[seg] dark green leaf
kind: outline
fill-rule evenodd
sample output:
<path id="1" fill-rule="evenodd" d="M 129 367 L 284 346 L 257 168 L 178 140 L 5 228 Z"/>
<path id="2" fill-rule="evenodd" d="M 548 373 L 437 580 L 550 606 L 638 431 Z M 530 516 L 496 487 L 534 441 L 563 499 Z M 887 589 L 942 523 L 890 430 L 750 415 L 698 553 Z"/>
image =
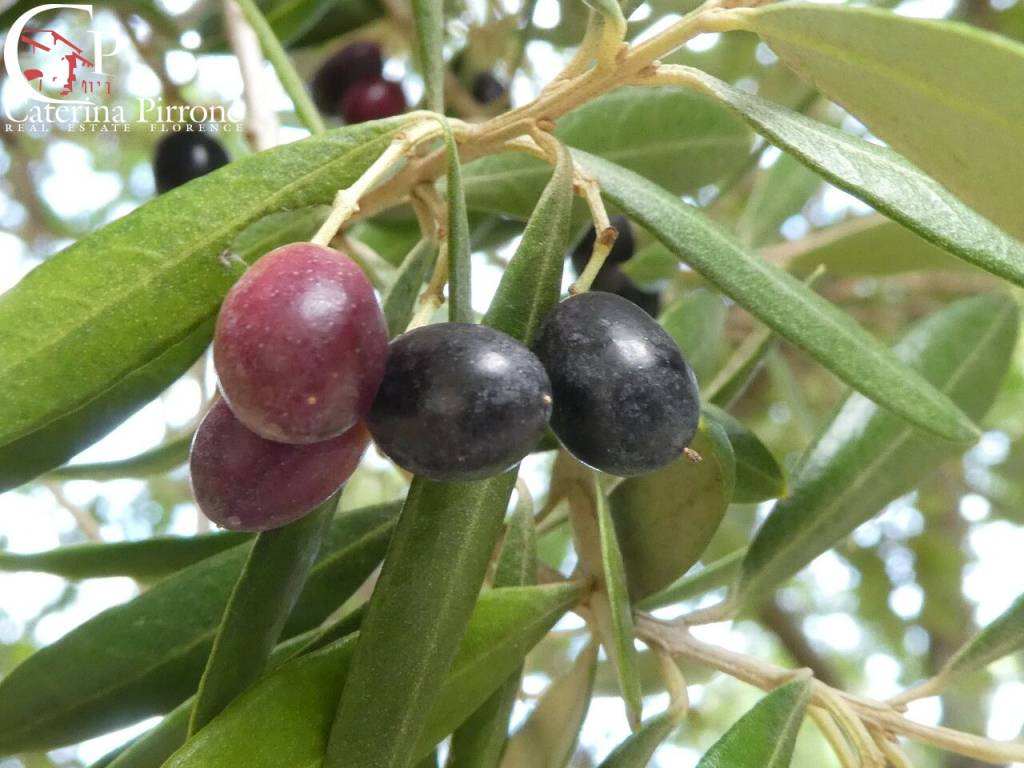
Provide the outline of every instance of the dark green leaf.
<path id="1" fill-rule="evenodd" d="M 417 299 L 427 276 L 437 256 L 437 244 L 432 240 L 424 238 L 411 250 L 403 261 L 396 274 L 393 281 L 383 296 L 382 307 L 391 337 L 397 336 L 405 330 L 413 316 Z"/>
<path id="2" fill-rule="evenodd" d="M 414 478 L 364 622 L 332 730 L 325 765 L 330 766 L 404 766 L 421 735 L 433 701 L 450 666 L 477 597 L 516 477 L 515 469 L 490 480 L 442 483 Z M 389 691 L 389 696 L 379 696 L 380 689 Z"/>
<path id="3" fill-rule="evenodd" d="M 758 437 L 736 418 L 712 404 L 706 404 L 703 409 L 705 415 L 720 426 L 726 433 L 735 458 L 735 483 L 732 499 L 734 503 L 753 503 L 782 496 L 786 491 L 786 484 L 783 470 L 775 458 Z"/>
<path id="4" fill-rule="evenodd" d="M 129 458 L 117 461 L 66 465 L 50 472 L 48 477 L 59 480 L 86 479 L 100 481 L 122 478 L 142 478 L 163 473 L 182 466 L 188 459 L 193 432 L 171 440 L 150 450 Z"/>
<path id="5" fill-rule="evenodd" d="M 962 203 L 942 186 L 891 150 L 791 111 L 702 74 L 699 79 L 703 87 L 746 118 L 755 129 L 838 187 L 865 201 L 882 213 L 956 256 L 1018 285 L 1024 285 L 1024 246 Z M 845 76 L 845 81 L 861 85 L 865 81 Z M 1007 178 L 1007 168 L 1003 164 L 999 178 Z M 898 114 L 910 114 L 904 103 Z"/>
<path id="6" fill-rule="evenodd" d="M 497 768 L 507 739 L 510 716 L 519 691 L 522 668 L 515 671 L 452 735 L 446 768 Z M 527 586 L 536 581 L 538 559 L 536 533 L 532 511 L 527 505 L 518 503 L 507 525 L 501 556 L 496 567 L 494 587 Z"/>
<path id="7" fill-rule="evenodd" d="M 642 696 L 634 640 L 634 629 L 629 591 L 627 585 L 625 568 L 607 498 L 600 486 L 598 476 L 593 474 L 593 492 L 600 542 L 603 571 L 600 583 L 601 589 L 591 597 L 591 606 L 601 627 L 602 642 L 617 671 L 620 689 L 626 708 L 627 717 L 633 730 L 639 727 L 642 714 Z M 607 606 L 598 605 L 606 599 Z"/>
<path id="8" fill-rule="evenodd" d="M 229 597 L 251 548 L 238 547 L 200 562 L 163 581 L 130 602 L 105 611 L 27 659 L 0 682 L 0 752 L 7 753 L 50 748 L 88 738 L 171 709 L 195 691 Z M 284 631 L 287 637 L 318 625 L 362 584 L 381 558 L 392 530 L 397 505 L 391 504 L 340 514 L 333 522 L 321 555 Z"/>
<path id="9" fill-rule="evenodd" d="M 187 369 L 209 342 L 219 302 L 241 271 L 241 265 L 225 255 L 240 231 L 272 212 L 330 201 L 337 189 L 354 181 L 385 147 L 398 123 L 389 121 L 342 129 L 239 159 L 214 172 L 167 193 L 74 244 L 41 265 L 0 298 L 0 326 L 11 330 L 0 337 L 0 388 L 6 393 L 0 404 L 0 490 L 11 487 L 65 461 L 153 397 Z"/>
<path id="10" fill-rule="evenodd" d="M 777 689 L 763 699 L 745 715 L 703 756 L 697 768 L 787 768 L 790 764 L 797 736 L 812 692 L 810 679 L 802 679 L 787 684 Z"/>
<path id="11" fill-rule="evenodd" d="M 279 529 L 261 532 L 257 537 L 231 594 L 212 646 L 200 684 L 188 729 L 193 733 L 203 727 L 237 696 L 261 677 L 292 609 L 298 599 L 320 549 L 325 534 L 337 507 L 339 493 L 334 495 L 306 516 Z"/>
<path id="12" fill-rule="evenodd" d="M 529 345 L 545 317 L 559 301 L 564 258 L 570 235 L 570 222 L 573 196 L 571 159 L 566 151 L 560 153 L 550 180 L 544 190 L 528 222 L 515 255 L 503 273 L 496 300 L 492 304 L 485 318 L 485 323 L 523 341 Z"/>
<path id="13" fill-rule="evenodd" d="M 424 83 L 424 104 L 425 108 L 439 114 L 444 114 L 444 67 L 443 48 L 444 26 L 444 0 L 411 0 L 410 3 L 415 31 L 415 50 L 418 67 Z"/>
<path id="14" fill-rule="evenodd" d="M 846 400 L 800 462 L 792 480 L 792 493 L 777 504 L 755 537 L 743 565 L 735 596 L 742 599 L 765 593 L 796 572 L 881 510 L 888 502 L 911 489 L 943 460 L 957 454 L 957 447 L 925 434 L 856 393 Z M 958 301 L 915 325 L 895 348 L 895 353 L 975 418 L 981 418 L 990 406 L 1004 376 L 1016 342 L 1020 314 L 1014 301 L 998 293 Z"/>
<path id="15" fill-rule="evenodd" d="M 784 271 L 746 252 L 702 214 L 663 189 L 625 169 L 594 156 L 577 153 L 585 168 L 598 179 L 606 196 L 645 227 L 728 296 L 835 372 L 840 378 L 913 423 L 955 442 L 970 442 L 978 437 L 977 427 L 944 395 L 936 390 L 845 314 Z"/>
<path id="16" fill-rule="evenodd" d="M 725 432 L 715 423 L 704 420 L 691 446 L 703 457 L 699 464 L 684 456 L 660 470 L 623 481 L 610 495 L 611 511 L 624 561 L 630 593 L 634 600 L 640 600 L 666 587 L 684 574 L 697 562 L 719 525 L 729 504 L 734 474 L 733 452 Z"/>
<path id="17" fill-rule="evenodd" d="M 26 554 L 0 552 L 0 571 L 33 571 L 49 573 L 71 580 L 125 576 L 148 582 L 153 582 L 252 539 L 250 534 L 227 532 L 185 537 L 156 537 L 140 541 L 112 543 L 89 543 L 62 547 L 38 553 Z"/>
<path id="18" fill-rule="evenodd" d="M 471 288 L 471 250 L 469 226 L 458 148 L 449 126 L 444 122 L 444 135 L 447 152 L 447 256 L 449 268 L 449 320 L 453 322 L 473 322 Z M 416 0 L 423 3 L 432 3 L 436 0 Z"/>
<path id="19" fill-rule="evenodd" d="M 1024 136 L 1024 104 L 1019 97 L 1024 88 L 1024 47 L 1005 38 L 964 24 L 923 20 L 872 8 L 826 7 L 788 2 L 749 13 L 744 26 L 760 34 L 785 62 L 861 120 L 874 133 L 968 203 L 1018 237 L 1024 236 L 1024 223 L 1016 197 L 1024 183 L 1024 156 L 1019 149 Z M 936 215 L 953 217 L 936 204 Z M 922 197 L 918 204 L 926 207 L 930 203 Z"/>
<path id="20" fill-rule="evenodd" d="M 166 763 L 166 768 L 319 768 L 322 762 L 338 699 L 351 673 L 355 648 L 354 638 L 345 638 L 317 652 L 288 663 L 257 684 L 192 739 Z M 580 584 L 567 584 L 488 590 L 480 598 L 447 678 L 441 681 L 435 705 L 425 714 L 425 735 L 413 743 L 403 758 L 409 764 L 431 752 L 437 741 L 453 729 L 522 663 L 525 654 L 583 593 Z M 371 762 L 349 763 L 369 768 L 377 763 Z"/>
<path id="21" fill-rule="evenodd" d="M 565 768 L 573 755 L 590 702 L 596 668 L 598 645 L 592 641 L 577 657 L 571 669 L 564 675 L 551 683 L 524 725 L 511 736 L 500 768 Z"/>

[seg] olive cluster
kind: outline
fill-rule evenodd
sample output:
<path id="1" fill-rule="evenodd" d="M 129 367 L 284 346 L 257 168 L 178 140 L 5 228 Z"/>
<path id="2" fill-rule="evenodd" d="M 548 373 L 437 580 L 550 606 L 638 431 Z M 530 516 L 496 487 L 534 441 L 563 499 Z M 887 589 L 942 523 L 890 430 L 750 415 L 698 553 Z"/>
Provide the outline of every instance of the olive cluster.
<path id="1" fill-rule="evenodd" d="M 217 320 L 213 352 L 223 398 L 212 407 L 197 430 L 191 453 L 192 483 L 197 502 L 218 525 L 239 530 L 266 530 L 302 516 L 342 486 L 355 469 L 370 439 L 400 467 L 431 480 L 468 481 L 496 475 L 513 467 L 536 447 L 549 426 L 571 454 L 599 470 L 625 476 L 651 471 L 677 458 L 694 436 L 700 413 L 695 377 L 670 336 L 639 307 L 614 293 L 589 292 L 562 301 L 545 319 L 532 350 L 497 329 L 466 323 L 442 323 L 416 328 L 388 342 L 385 319 L 368 280 L 356 264 L 342 252 L 305 242 L 280 247 L 257 261 L 228 293 Z"/>

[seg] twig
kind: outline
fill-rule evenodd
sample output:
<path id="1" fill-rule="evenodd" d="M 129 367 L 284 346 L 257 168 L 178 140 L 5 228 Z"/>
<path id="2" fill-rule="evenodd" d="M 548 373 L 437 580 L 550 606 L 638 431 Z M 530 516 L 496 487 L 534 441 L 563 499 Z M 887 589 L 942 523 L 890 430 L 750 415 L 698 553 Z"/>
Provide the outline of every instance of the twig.
<path id="1" fill-rule="evenodd" d="M 253 0 L 235 0 L 262 49 L 274 68 L 283 87 L 293 102 L 297 116 L 311 133 L 317 134 L 325 132 L 325 124 L 306 90 L 303 82 L 296 71 L 278 38 Z"/>
<path id="2" fill-rule="evenodd" d="M 89 512 L 73 502 L 68 498 L 60 482 L 50 482 L 47 486 L 58 502 L 73 518 L 77 526 L 90 541 L 99 542 L 103 540 L 99 524 Z"/>
<path id="3" fill-rule="evenodd" d="M 279 125 L 277 116 L 266 97 L 267 87 L 260 42 L 255 32 L 246 20 L 237 0 L 223 0 L 223 13 L 228 40 L 239 63 L 243 84 L 243 97 L 246 106 L 245 135 L 250 146 L 257 151 L 271 148 L 277 144 Z"/>

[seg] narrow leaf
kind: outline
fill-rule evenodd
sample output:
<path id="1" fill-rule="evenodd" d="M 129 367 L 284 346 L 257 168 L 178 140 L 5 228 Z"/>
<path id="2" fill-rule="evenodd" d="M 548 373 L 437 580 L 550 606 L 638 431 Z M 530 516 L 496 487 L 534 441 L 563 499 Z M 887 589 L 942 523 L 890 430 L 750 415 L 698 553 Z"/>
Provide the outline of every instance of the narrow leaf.
<path id="1" fill-rule="evenodd" d="M 745 251 L 695 209 L 645 179 L 598 157 L 577 153 L 585 168 L 597 178 L 605 195 L 727 295 L 785 337 L 814 356 L 846 382 L 916 425 L 958 443 L 972 442 L 978 436 L 977 427 L 947 398 L 905 365 L 857 323 L 787 273 Z"/>
<path id="2" fill-rule="evenodd" d="M 471 289 L 471 248 L 467 209 L 458 148 L 448 124 L 444 122 L 444 138 L 447 150 L 447 255 L 449 267 L 449 320 L 453 322 L 473 322 Z M 417 2 L 432 4 L 440 0 L 417 0 Z"/>
<path id="3" fill-rule="evenodd" d="M 522 668 L 515 671 L 452 735 L 446 768 L 497 768 L 507 739 L 510 717 L 519 691 Z M 536 580 L 538 559 L 536 533 L 532 512 L 526 505 L 518 504 L 507 524 L 505 538 L 495 574 L 494 587 L 531 586 Z"/>
<path id="4" fill-rule="evenodd" d="M 630 594 L 634 600 L 640 600 L 666 587 L 681 577 L 697 562 L 722 520 L 730 502 L 734 473 L 734 457 L 727 435 L 717 424 L 704 420 L 691 446 L 703 457 L 699 464 L 684 456 L 658 471 L 624 480 L 610 495 L 611 511 L 624 561 Z"/>
<path id="5" fill-rule="evenodd" d="M 722 428 L 727 436 L 735 458 L 735 485 L 733 490 L 732 501 L 736 503 L 754 503 L 782 496 L 786 491 L 786 483 L 782 468 L 768 449 L 752 431 L 730 414 L 711 404 L 706 404 L 703 409 L 704 414 Z"/>
<path id="6" fill-rule="evenodd" d="M 367 612 L 332 730 L 325 764 L 329 766 L 403 767 L 419 739 L 435 696 L 450 666 L 477 597 L 516 477 L 516 469 L 486 481 L 441 483 L 414 478 Z"/>
<path id="7" fill-rule="evenodd" d="M 28 658 L 0 682 L 0 750 L 3 754 L 50 748 L 87 739 L 173 708 L 195 691 L 230 594 L 248 556 L 250 547 L 237 547 L 200 562 L 163 581 L 130 602 L 101 613 Z M 383 555 L 398 507 L 391 504 L 341 514 L 333 521 L 324 546 L 283 634 L 288 637 L 318 625 L 362 584 Z"/>
<path id="8" fill-rule="evenodd" d="M 1020 650 L 1024 645 L 1024 596 L 1017 599 L 1010 607 L 984 628 L 953 655 L 943 670 L 943 677 L 947 680 L 982 669 L 997 660 Z"/>
<path id="9" fill-rule="evenodd" d="M 1018 285 L 1024 285 L 1024 245 L 966 206 L 945 188 L 894 151 L 791 111 L 703 74 L 698 78 L 705 89 L 733 108 L 770 141 L 785 150 L 838 187 L 863 200 L 882 213 L 956 256 Z M 908 115 L 909 105 L 900 106 L 899 114 Z M 1006 178 L 1006 165 L 998 178 Z"/>
<path id="10" fill-rule="evenodd" d="M 596 667 L 598 645 L 592 641 L 577 657 L 572 667 L 567 673 L 550 684 L 527 721 L 510 739 L 500 768 L 565 768 L 572 758 L 590 702 Z"/>
<path id="11" fill-rule="evenodd" d="M 201 680 L 189 727 L 191 734 L 200 729 L 237 696 L 261 676 L 319 552 L 324 535 L 338 505 L 337 493 L 308 515 L 282 528 L 259 533 L 231 594 L 218 630 Z"/>
<path id="12" fill-rule="evenodd" d="M 382 297 L 382 308 L 388 326 L 389 336 L 393 337 L 403 333 L 413 316 L 417 299 L 429 272 L 437 256 L 437 244 L 433 240 L 424 238 L 415 245 L 402 262 L 392 282 Z"/>
<path id="13" fill-rule="evenodd" d="M 540 197 L 523 233 L 522 239 L 514 257 L 503 273 L 496 300 L 492 304 L 485 318 L 487 324 L 519 339 L 529 345 L 543 320 L 559 300 L 565 254 L 569 240 L 573 195 L 573 175 L 571 158 L 566 151 L 560 151 L 551 178 Z"/>
<path id="14" fill-rule="evenodd" d="M 38 553 L 27 554 L 0 552 L 0 571 L 33 571 L 53 574 L 71 580 L 111 577 L 130 577 L 145 582 L 154 582 L 219 553 L 245 543 L 253 538 L 250 534 L 227 532 L 185 537 L 156 537 L 139 541 L 110 543 L 89 543 L 62 547 Z"/>
<path id="15" fill-rule="evenodd" d="M 1024 182 L 1024 157 L 1019 149 L 1024 137 L 1024 106 L 1019 97 L 1024 90 L 1024 45 L 966 24 L 923 20 L 872 8 L 826 7 L 786 2 L 749 13 L 744 26 L 759 34 L 787 64 L 813 83 L 817 89 L 846 108 L 878 136 L 968 203 L 1019 238 L 1024 236 L 1024 225 L 1016 199 Z"/>
<path id="16" fill-rule="evenodd" d="M 811 694 L 810 680 L 802 679 L 784 685 L 765 697 L 746 714 L 703 756 L 697 768 L 787 768 L 790 764 L 798 732 L 802 723 Z"/>
<path id="17" fill-rule="evenodd" d="M 637 732 L 631 735 L 614 749 L 601 763 L 599 768 L 647 768 L 657 749 L 681 723 L 681 711 L 672 707 L 645 721 Z"/>
<path id="18" fill-rule="evenodd" d="M 600 540 L 603 571 L 600 592 L 593 595 L 592 602 L 599 625 L 606 614 L 610 624 L 602 633 L 602 642 L 617 671 L 621 692 L 626 708 L 627 717 L 634 730 L 639 727 L 642 714 L 642 695 L 633 636 L 634 629 L 629 592 L 627 585 L 625 568 L 607 498 L 600 486 L 598 476 L 593 474 L 593 492 Z M 602 602 L 602 598 L 607 600 L 607 613 L 593 604 Z"/>
<path id="19" fill-rule="evenodd" d="M 36 268 L 0 300 L 0 343 L 0 490 L 11 488 L 71 458 L 165 388 L 193 363 L 211 339 L 214 317 L 226 292 L 243 269 L 237 256 L 255 260 L 263 253 L 231 254 L 232 241 L 246 227 L 273 212 L 329 202 L 338 188 L 350 184 L 382 151 L 400 122 L 388 121 L 342 129 L 243 158 L 161 196 L 77 242 Z"/>
<path id="20" fill-rule="evenodd" d="M 173 470 L 181 466 L 187 461 L 193 433 L 189 433 L 147 451 L 126 459 L 116 461 L 65 465 L 48 473 L 49 478 L 60 480 L 85 479 L 100 481 L 123 478 L 143 478 Z"/>
<path id="21" fill-rule="evenodd" d="M 920 432 L 860 395 L 851 394 L 806 453 L 794 475 L 791 494 L 777 504 L 756 535 L 743 564 L 735 595 L 743 599 L 765 593 L 812 561 L 882 509 L 889 502 L 911 489 L 946 458 L 957 455 L 957 447 Z M 1001 294 L 989 294 L 957 302 L 917 323 L 895 347 L 895 354 L 956 402 L 973 418 L 980 419 L 991 405 L 1007 369 L 1017 338 L 1019 315 L 1015 301 Z"/>
<path id="22" fill-rule="evenodd" d="M 410 0 L 415 32 L 415 48 L 417 61 L 424 85 L 425 108 L 440 115 L 444 114 L 444 63 L 443 54 L 444 8 L 443 0 Z"/>
<path id="23" fill-rule="evenodd" d="M 702 391 L 704 401 L 727 409 L 741 397 L 763 364 L 768 354 L 774 346 L 775 335 L 771 328 L 762 326 L 751 333 L 735 351 Z"/>
<path id="24" fill-rule="evenodd" d="M 353 670 L 356 641 L 352 636 L 281 667 L 243 695 L 167 761 L 166 768 L 318 768 L 322 765 L 337 701 Z M 447 679 L 440 684 L 436 703 L 426 714 L 426 738 L 411 746 L 403 758 L 409 765 L 435 749 L 432 740 L 450 732 L 522 663 L 524 655 L 583 593 L 580 584 L 567 584 L 489 590 L 481 595 Z M 348 763 L 363 767 L 374 763 Z"/>

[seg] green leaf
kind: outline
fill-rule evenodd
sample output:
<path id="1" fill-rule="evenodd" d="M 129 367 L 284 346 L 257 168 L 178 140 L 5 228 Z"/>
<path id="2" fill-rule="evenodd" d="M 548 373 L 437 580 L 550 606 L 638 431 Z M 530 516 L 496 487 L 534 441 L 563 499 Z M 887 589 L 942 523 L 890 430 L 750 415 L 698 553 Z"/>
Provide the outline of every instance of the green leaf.
<path id="1" fill-rule="evenodd" d="M 947 682 L 953 678 L 980 670 L 997 660 L 1020 650 L 1024 645 L 1024 596 L 1021 596 L 1005 611 L 986 626 L 951 657 L 941 673 L 942 678 Z"/>
<path id="2" fill-rule="evenodd" d="M 188 459 L 191 442 L 194 434 L 190 432 L 182 437 L 175 438 L 161 445 L 132 457 L 117 461 L 66 465 L 47 473 L 49 477 L 56 480 L 86 479 L 100 481 L 123 478 L 144 478 L 173 470 L 183 465 Z"/>
<path id="3" fill-rule="evenodd" d="M 401 766 L 421 733 L 430 705 L 453 658 L 483 579 L 515 482 L 517 468 L 484 481 L 440 483 L 414 478 L 369 608 L 329 742 L 327 764 L 331 768 L 354 764 L 371 768 Z M 524 339 L 533 336 L 546 313 L 545 308 L 557 302 L 563 254 L 548 248 L 539 252 L 519 250 L 511 261 L 483 323 Z M 386 698 L 374 694 L 381 689 L 392 692 Z M 523 270 L 523 261 L 529 261 L 532 271 Z M 408 626 L 417 626 L 418 632 L 408 633 Z M 558 272 L 549 263 L 557 258 Z"/>
<path id="4" fill-rule="evenodd" d="M 229 597 L 251 548 L 238 547 L 202 561 L 161 582 L 129 603 L 104 611 L 50 645 L 36 652 L 0 682 L 0 754 L 46 749 L 89 738 L 173 708 L 195 691 Z M 389 504 L 341 514 L 333 522 L 321 554 L 284 630 L 287 637 L 316 626 L 353 593 L 379 563 L 390 536 L 397 505 Z"/>
<path id="5" fill-rule="evenodd" d="M 554 136 L 567 145 L 582 149 L 628 168 L 679 194 L 696 192 L 700 187 L 733 173 L 745 163 L 751 144 L 751 134 L 745 125 L 727 110 L 706 97 L 673 89 L 625 88 L 594 100 L 560 119 Z M 471 209 L 512 215 L 525 220 L 530 214 L 550 172 L 544 161 L 515 154 L 502 154 L 481 159 L 467 165 L 465 171 L 467 202 Z"/>
<path id="6" fill-rule="evenodd" d="M 770 258 L 782 256 L 788 270 L 797 275 L 807 274 L 821 265 L 829 274 L 883 276 L 915 271 L 946 270 L 982 274 L 977 268 L 958 259 L 897 223 L 876 215 L 850 221 L 816 233 L 796 243 L 783 245 L 765 255 Z"/>
<path id="7" fill-rule="evenodd" d="M 453 322 L 473 322 L 473 314 L 471 292 L 471 250 L 469 226 L 458 148 L 448 123 L 444 121 L 444 138 L 447 150 L 447 254 L 449 269 L 449 320 Z M 422 3 L 432 3 L 436 0 L 415 0 Z"/>
<path id="8" fill-rule="evenodd" d="M 787 219 L 798 213 L 821 185 L 821 179 L 792 156 L 783 153 L 774 164 L 759 176 L 752 190 L 737 224 L 737 235 L 744 245 L 757 246 L 779 239 L 779 229 Z"/>
<path id="9" fill-rule="evenodd" d="M 166 768 L 319 768 L 322 763 L 336 704 L 353 671 L 356 638 L 347 638 L 283 666 L 253 687 L 193 738 L 166 763 Z M 488 590 L 481 595 L 448 676 L 440 682 L 435 705 L 425 715 L 425 736 L 412 744 L 403 759 L 409 764 L 431 753 L 437 741 L 452 730 L 522 663 L 525 654 L 583 593 L 579 583 Z M 367 767 L 373 763 L 348 763 Z"/>
<path id="10" fill-rule="evenodd" d="M 963 443 L 977 439 L 977 427 L 944 395 L 938 392 L 849 317 L 787 273 L 745 251 L 694 208 L 636 174 L 594 156 L 578 153 L 577 157 L 601 185 L 604 194 L 718 288 L 779 333 L 815 357 L 843 380 L 913 423 L 950 440 Z"/>
<path id="11" fill-rule="evenodd" d="M 965 24 L 921 20 L 871 8 L 825 7 L 787 2 L 745 14 L 744 26 L 759 34 L 788 65 L 814 84 L 817 89 L 846 108 L 879 137 L 914 162 L 967 203 L 1018 237 L 1024 236 L 1024 223 L 1017 199 L 1024 182 L 1024 155 L 1019 150 L 1024 137 L 1024 46 Z"/>
<path id="12" fill-rule="evenodd" d="M 629 591 L 627 585 L 625 568 L 616 533 L 616 525 L 612 518 L 608 501 L 595 473 L 593 477 L 593 494 L 600 540 L 602 571 L 599 591 L 592 596 L 591 601 L 599 625 L 607 625 L 602 628 L 602 642 L 616 669 L 628 720 L 634 730 L 639 727 L 642 715 L 642 695 L 634 639 L 634 629 Z M 607 607 L 597 605 L 607 599 Z"/>
<path id="13" fill-rule="evenodd" d="M 503 273 L 496 298 L 485 317 L 485 323 L 523 341 L 529 346 L 546 316 L 559 301 L 565 254 L 570 236 L 570 225 L 573 196 L 573 173 L 571 159 L 567 152 L 560 150 L 554 170 L 527 224 L 515 255 Z"/>
<path id="14" fill-rule="evenodd" d="M 730 501 L 734 472 L 733 452 L 724 430 L 715 423 L 704 420 L 691 446 L 703 457 L 699 464 L 684 456 L 654 472 L 625 480 L 611 493 L 609 501 L 625 565 L 630 594 L 634 600 L 640 600 L 664 588 L 682 576 L 696 563 L 721 523 Z"/>
<path id="15" fill-rule="evenodd" d="M 638 602 L 637 607 L 644 610 L 651 610 L 684 601 L 704 594 L 714 589 L 726 586 L 735 579 L 747 551 L 744 547 L 709 564 L 697 571 L 686 575 L 664 589 Z"/>
<path id="16" fill-rule="evenodd" d="M 812 692 L 810 679 L 802 679 L 784 685 L 765 697 L 746 714 L 703 756 L 697 768 L 787 768 L 790 764 L 797 736 Z"/>
<path id="17" fill-rule="evenodd" d="M 339 494 L 334 494 L 308 515 L 281 528 L 259 533 L 231 594 L 207 660 L 188 728 L 192 734 L 203 727 L 237 696 L 261 677 L 291 611 L 299 597 L 320 549 L 325 534 L 337 507 Z"/>
<path id="18" fill-rule="evenodd" d="M 424 238 L 411 250 L 401 264 L 392 282 L 382 297 L 382 308 L 388 326 L 389 336 L 395 337 L 404 331 L 413 317 L 417 299 L 429 272 L 437 256 L 437 245 L 435 241 Z"/>
<path id="19" fill-rule="evenodd" d="M 28 554 L 0 552 L 0 571 L 31 571 L 49 573 L 71 580 L 125 576 L 145 582 L 153 582 L 182 570 L 187 567 L 251 540 L 252 534 L 225 532 L 186 537 L 156 537 L 138 541 L 111 543 L 91 543 L 72 545 L 37 553 Z"/>
<path id="20" fill-rule="evenodd" d="M 0 490 L 10 488 L 70 458 L 152 398 L 186 370 L 207 345 L 222 297 L 242 271 L 234 259 L 223 257 L 240 231 L 271 212 L 329 202 L 337 189 L 354 181 L 385 147 L 398 124 L 397 120 L 346 128 L 239 159 L 218 170 L 159 197 L 126 216 L 81 239 L 41 265 L 0 298 L 0 326 L 12 330 L 0 336 L 0 385 L 6 396 L 0 401 Z"/>
<path id="21" fill-rule="evenodd" d="M 715 292 L 702 287 L 688 292 L 662 312 L 659 322 L 672 337 L 695 373 L 699 382 L 707 382 L 714 374 L 719 364 L 722 347 L 722 337 L 728 310 L 721 297 Z"/>
<path id="22" fill-rule="evenodd" d="M 153 728 L 138 738 L 108 768 L 161 768 L 170 756 L 187 741 L 189 722 L 196 697 L 192 696 L 169 713 Z M 312 653 L 357 631 L 364 611 L 356 609 L 339 619 L 324 626 L 309 630 L 277 645 L 271 654 L 267 666 L 267 670 L 274 670 L 299 655 Z"/>
<path id="23" fill-rule="evenodd" d="M 734 352 L 701 393 L 705 402 L 714 404 L 722 408 L 728 408 L 742 396 L 763 364 L 769 353 L 774 348 L 775 335 L 771 328 L 762 326 L 752 332 Z"/>
<path id="24" fill-rule="evenodd" d="M 446 768 L 497 768 L 507 739 L 510 717 L 519 691 L 522 668 L 515 671 L 452 735 Z M 535 583 L 538 563 L 536 532 L 532 510 L 526 505 L 518 503 L 507 525 L 502 551 L 496 568 L 494 587 L 526 586 Z"/>
<path id="25" fill-rule="evenodd" d="M 638 731 L 619 744 L 600 764 L 599 768 L 647 768 L 656 750 L 680 724 L 682 713 L 673 707 L 645 721 Z"/>
<path id="26" fill-rule="evenodd" d="M 433 701 L 450 666 L 479 591 L 517 474 L 515 469 L 484 481 L 440 483 L 414 478 L 367 612 L 332 731 L 325 765 L 332 766 L 357 765 L 369 767 L 403 766 L 419 739 Z M 390 691 L 387 697 L 378 695 L 380 690 Z"/>
<path id="27" fill-rule="evenodd" d="M 411 0 L 410 4 L 415 31 L 415 50 L 417 63 L 424 83 L 424 107 L 440 115 L 444 113 L 444 61 L 443 57 L 444 17 L 444 0 Z"/>
<path id="28" fill-rule="evenodd" d="M 761 98 L 732 87 L 707 75 L 699 74 L 698 79 L 702 87 L 734 109 L 770 141 L 793 155 L 836 186 L 865 201 L 882 213 L 956 256 L 1018 285 L 1024 285 L 1024 246 L 966 206 L 933 179 L 920 171 L 894 151 L 783 108 Z M 910 115 L 908 104 L 901 104 L 899 115 Z M 1005 163 L 998 178 L 1007 178 Z M 851 83 L 856 80 L 847 74 L 844 78 Z M 971 71 L 979 71 L 975 62 Z"/>
<path id="29" fill-rule="evenodd" d="M 805 454 L 793 476 L 791 494 L 776 505 L 755 536 L 744 562 L 734 597 L 745 599 L 768 592 L 880 511 L 887 503 L 910 490 L 942 461 L 957 454 L 958 448 L 917 430 L 859 394 L 850 395 Z M 1015 348 L 1019 323 L 1018 307 L 1012 299 L 998 293 L 958 301 L 917 323 L 895 347 L 895 353 L 966 411 L 973 418 L 980 419 L 992 404 Z"/>
<path id="30" fill-rule="evenodd" d="M 584 719 L 589 708 L 596 669 L 598 645 L 592 641 L 578 655 L 571 669 L 563 676 L 553 681 L 544 692 L 536 707 L 524 725 L 511 736 L 500 768 L 565 768 L 573 756 Z"/>
<path id="31" fill-rule="evenodd" d="M 752 431 L 730 414 L 710 403 L 703 406 L 703 413 L 711 420 L 718 424 L 726 433 L 735 458 L 735 484 L 732 497 L 733 503 L 754 503 L 782 496 L 786 491 L 786 484 L 783 470 L 769 450 Z"/>

